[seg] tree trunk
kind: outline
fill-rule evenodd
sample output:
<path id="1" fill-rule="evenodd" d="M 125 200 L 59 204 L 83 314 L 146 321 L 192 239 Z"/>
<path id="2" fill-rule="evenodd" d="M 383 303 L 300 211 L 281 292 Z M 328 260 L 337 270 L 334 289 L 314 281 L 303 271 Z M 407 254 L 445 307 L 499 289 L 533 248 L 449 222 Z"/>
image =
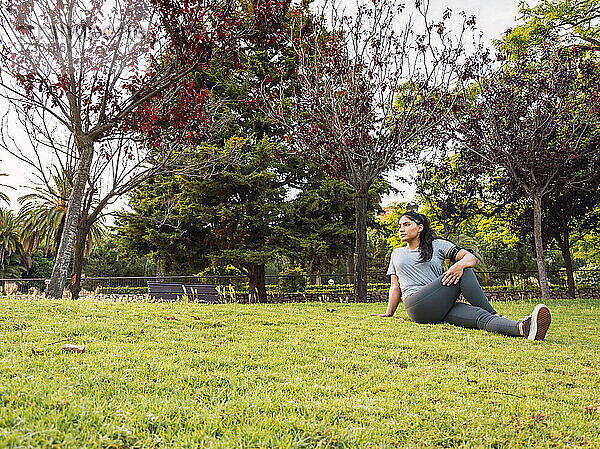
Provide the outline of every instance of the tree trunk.
<path id="1" fill-rule="evenodd" d="M 76 300 L 79 299 L 79 295 L 81 290 L 81 277 L 86 241 L 91 227 L 86 220 L 79 220 L 76 236 L 75 245 L 75 250 L 71 281 L 71 285 L 70 287 L 72 299 Z"/>
<path id="2" fill-rule="evenodd" d="M 351 284 L 349 283 L 354 283 L 354 268 L 355 264 L 354 259 L 354 255 L 353 255 L 348 258 L 346 266 L 347 267 L 346 274 L 347 274 L 346 279 L 346 283 Z"/>
<path id="3" fill-rule="evenodd" d="M 538 268 L 539 280 L 543 300 L 550 299 L 550 291 L 547 276 L 545 265 L 545 255 L 542 238 L 542 199 L 540 194 L 535 191 L 533 195 L 534 211 L 534 235 L 536 254 L 536 259 Z"/>
<path id="4" fill-rule="evenodd" d="M 443 226 L 443 239 L 448 240 L 450 232 L 450 227 L 446 222 L 442 222 Z"/>
<path id="5" fill-rule="evenodd" d="M 156 265 L 155 276 L 157 281 L 164 281 L 164 276 L 163 261 L 159 258 L 157 259 L 156 260 Z"/>
<path id="6" fill-rule="evenodd" d="M 46 290 L 46 296 L 54 298 L 62 298 L 63 291 L 67 280 L 70 260 L 73 253 L 74 242 L 83 198 L 93 158 L 94 152 L 93 142 L 86 142 L 81 148 L 79 161 L 66 213 L 63 230 L 52 273 L 51 278 Z"/>
<path id="7" fill-rule="evenodd" d="M 265 268 L 264 264 L 252 263 L 247 265 L 247 268 L 249 280 L 249 302 L 253 301 L 261 303 L 266 303 L 267 299 L 265 281 Z"/>
<path id="8" fill-rule="evenodd" d="M 368 188 L 362 187 L 355 192 L 355 238 L 356 242 L 355 255 L 354 280 L 354 284 L 355 302 L 366 301 L 367 297 L 367 225 L 368 197 Z"/>
<path id="9" fill-rule="evenodd" d="M 562 231 L 562 236 L 557 234 L 556 240 L 561 250 L 565 265 L 567 279 L 568 293 L 568 298 L 575 298 L 575 285 L 573 267 L 572 259 L 570 251 L 569 234 L 569 230 L 563 222 Z"/>

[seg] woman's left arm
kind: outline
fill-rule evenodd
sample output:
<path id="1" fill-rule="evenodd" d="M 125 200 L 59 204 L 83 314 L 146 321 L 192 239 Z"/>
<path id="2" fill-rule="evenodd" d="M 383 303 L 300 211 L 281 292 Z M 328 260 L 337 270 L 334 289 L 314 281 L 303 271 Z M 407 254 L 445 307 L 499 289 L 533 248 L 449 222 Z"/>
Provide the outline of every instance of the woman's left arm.
<path id="1" fill-rule="evenodd" d="M 475 266 L 478 260 L 474 255 L 464 249 L 462 249 L 456 254 L 455 258 L 456 262 L 447 270 L 442 279 L 442 285 L 448 285 L 456 284 L 459 282 L 465 268 L 471 268 Z"/>

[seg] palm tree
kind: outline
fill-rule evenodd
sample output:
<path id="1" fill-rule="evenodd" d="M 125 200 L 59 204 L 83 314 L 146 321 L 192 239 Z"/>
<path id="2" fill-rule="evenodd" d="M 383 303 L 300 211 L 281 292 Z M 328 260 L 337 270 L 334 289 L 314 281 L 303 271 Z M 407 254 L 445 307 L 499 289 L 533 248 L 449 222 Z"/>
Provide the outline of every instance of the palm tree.
<path id="1" fill-rule="evenodd" d="M 53 176 L 54 186 L 35 187 L 33 192 L 22 196 L 18 200 L 22 206 L 18 216 L 21 222 L 21 236 L 25 250 L 30 254 L 43 247 L 45 256 L 54 254 L 61 238 L 71 189 L 71 174 L 68 169 L 61 173 Z M 90 231 L 86 237 L 84 255 L 88 257 L 93 248 L 94 243 L 98 241 L 102 233 L 101 223 L 91 227 Z"/>
<path id="2" fill-rule="evenodd" d="M 72 184 L 72 170 L 65 169 L 52 177 L 54 185 L 34 188 L 32 193 L 20 197 L 19 201 L 22 205 L 19 215 L 22 223 L 21 235 L 26 251 L 30 254 L 43 246 L 46 256 L 54 254 L 60 242 L 68 209 L 68 199 L 70 195 Z M 92 220 L 88 214 L 94 203 L 92 190 L 86 190 L 77 226 L 76 239 L 74 246 L 73 272 L 71 282 L 71 291 L 73 299 L 77 299 L 81 288 L 80 284 L 83 258 L 90 255 L 94 246 L 100 239 L 103 232 L 102 217 L 95 216 Z"/>
<path id="3" fill-rule="evenodd" d="M 20 241 L 18 220 L 11 211 L 0 208 L 0 278 L 19 278 L 25 272 L 31 268 L 31 257 L 28 255 Z"/>
<path id="4" fill-rule="evenodd" d="M 19 197 L 18 201 L 22 206 L 19 212 L 19 217 L 21 221 L 21 236 L 25 250 L 30 254 L 34 252 L 41 246 L 43 247 L 45 256 L 53 254 L 60 239 L 62 232 L 67 206 L 66 198 L 62 189 L 47 191 L 37 186 L 32 193 Z"/>

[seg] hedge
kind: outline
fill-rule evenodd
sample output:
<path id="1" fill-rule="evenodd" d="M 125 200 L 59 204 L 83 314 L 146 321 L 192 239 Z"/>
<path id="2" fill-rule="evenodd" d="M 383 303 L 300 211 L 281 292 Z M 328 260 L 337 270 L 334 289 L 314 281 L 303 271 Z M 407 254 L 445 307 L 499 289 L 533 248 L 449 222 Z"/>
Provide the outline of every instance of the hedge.
<path id="1" fill-rule="evenodd" d="M 121 286 L 117 287 L 99 287 L 97 291 L 100 294 L 116 294 L 133 295 L 137 295 L 148 294 L 148 287 L 126 287 Z"/>

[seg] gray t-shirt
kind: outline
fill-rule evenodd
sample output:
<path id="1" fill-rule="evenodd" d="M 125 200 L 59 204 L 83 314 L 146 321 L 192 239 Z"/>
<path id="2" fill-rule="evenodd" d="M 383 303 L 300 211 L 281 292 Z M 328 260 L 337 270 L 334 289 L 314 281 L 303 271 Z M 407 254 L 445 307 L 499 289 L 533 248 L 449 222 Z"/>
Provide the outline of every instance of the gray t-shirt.
<path id="1" fill-rule="evenodd" d="M 420 256 L 419 249 L 410 250 L 407 246 L 394 249 L 391 256 L 387 275 L 397 275 L 403 298 L 415 293 L 422 287 L 433 281 L 443 274 L 443 262 L 447 258 L 449 251 L 456 245 L 446 240 L 440 239 L 436 239 L 432 241 L 433 247 L 433 254 L 431 260 L 423 263 L 419 262 Z"/>

